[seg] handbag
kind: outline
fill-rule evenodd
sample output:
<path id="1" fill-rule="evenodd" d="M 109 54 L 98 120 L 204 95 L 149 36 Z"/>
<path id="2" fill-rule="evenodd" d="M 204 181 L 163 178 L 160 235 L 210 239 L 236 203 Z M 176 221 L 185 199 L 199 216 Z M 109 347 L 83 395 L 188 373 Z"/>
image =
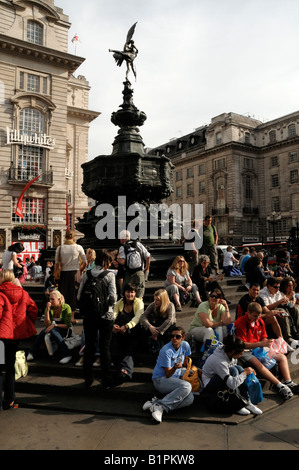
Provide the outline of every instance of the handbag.
<path id="1" fill-rule="evenodd" d="M 271 358 L 277 354 L 281 353 L 282 354 L 286 354 L 288 351 L 287 344 L 283 338 L 281 337 L 277 337 L 279 338 L 274 339 L 271 344 L 268 352 L 268 356 Z"/>
<path id="2" fill-rule="evenodd" d="M 201 387 L 201 384 L 199 378 L 199 374 L 201 374 L 201 370 L 196 367 L 196 366 L 192 365 L 192 360 L 188 356 L 187 361 L 188 361 L 186 370 L 184 374 L 181 378 L 181 379 L 186 381 L 190 383 L 192 386 L 192 392 L 199 392 Z"/>
<path id="3" fill-rule="evenodd" d="M 60 254 L 61 246 L 59 248 L 58 257 L 58 261 L 55 263 L 53 275 L 55 280 L 58 281 L 60 279 L 61 269 L 61 258 Z"/>
<path id="4" fill-rule="evenodd" d="M 263 401 L 263 394 L 261 385 L 258 379 L 254 373 L 247 375 L 246 379 L 245 380 L 245 384 L 247 387 L 251 403 L 255 404 L 255 405 Z"/>
<path id="5" fill-rule="evenodd" d="M 236 412 L 249 404 L 245 398 L 241 396 L 238 390 L 227 389 L 223 390 L 220 390 L 216 392 L 209 394 L 208 399 L 208 405 L 211 410 L 224 413 L 232 413 Z"/>
<path id="6" fill-rule="evenodd" d="M 17 380 L 21 377 L 25 377 L 28 373 L 28 365 L 26 360 L 25 351 L 20 350 L 16 352 L 15 369 L 15 380 Z"/>

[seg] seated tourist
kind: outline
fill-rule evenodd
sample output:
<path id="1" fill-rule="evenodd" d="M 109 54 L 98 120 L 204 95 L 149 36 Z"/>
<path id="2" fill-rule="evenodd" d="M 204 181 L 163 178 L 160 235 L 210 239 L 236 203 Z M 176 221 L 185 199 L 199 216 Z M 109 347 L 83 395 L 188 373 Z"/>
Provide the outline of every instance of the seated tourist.
<path id="1" fill-rule="evenodd" d="M 248 307 L 247 313 L 235 321 L 235 332 L 237 337 L 245 343 L 245 349 L 247 349 L 239 360 L 244 361 L 254 368 L 260 376 L 267 380 L 275 386 L 281 396 L 286 400 L 292 397 L 294 393 L 299 394 L 299 386 L 291 380 L 288 363 L 286 356 L 280 353 L 275 355 L 274 358 L 277 361 L 284 383 L 274 376 L 271 371 L 266 368 L 258 358 L 253 355 L 252 350 L 259 347 L 270 347 L 272 340 L 267 338 L 264 321 L 261 319 L 262 307 L 256 302 L 252 302 Z"/>
<path id="2" fill-rule="evenodd" d="M 146 309 L 140 318 L 140 325 L 146 330 L 149 342 L 151 352 L 158 353 L 162 346 L 170 341 L 169 331 L 176 321 L 175 310 L 173 303 L 169 299 L 167 292 L 163 289 L 159 289 L 154 294 L 154 301 Z"/>
<path id="3" fill-rule="evenodd" d="M 248 293 L 241 297 L 238 303 L 236 313 L 236 318 L 246 314 L 248 306 L 251 302 L 256 302 L 260 304 L 262 308 L 262 318 L 264 321 L 267 328 L 271 328 L 271 335 L 275 338 L 282 336 L 281 328 L 276 317 L 277 315 L 281 315 L 279 311 L 271 311 L 266 305 L 264 300 L 260 295 L 260 285 L 257 283 L 253 283 L 249 285 Z"/>
<path id="4" fill-rule="evenodd" d="M 233 390 L 238 390 L 242 397 L 243 397 L 248 401 L 248 405 L 235 411 L 242 415 L 247 415 L 251 412 L 257 415 L 263 413 L 260 409 L 251 403 L 245 380 L 247 376 L 256 372 L 250 367 L 246 367 L 244 370 L 238 363 L 238 359 L 243 355 L 245 348 L 244 342 L 238 338 L 232 335 L 228 335 L 224 340 L 224 345 L 218 348 L 208 357 L 203 366 L 201 379 L 203 383 L 205 392 L 211 393 L 223 390 L 227 387 Z"/>
<path id="5" fill-rule="evenodd" d="M 39 333 L 32 346 L 27 357 L 27 361 L 33 360 L 36 356 L 39 348 L 44 341 L 48 341 L 56 343 L 58 348 L 58 353 L 61 358 L 59 362 L 64 364 L 69 362 L 72 358 L 64 340 L 68 335 L 72 333 L 72 324 L 71 319 L 72 311 L 70 306 L 65 303 L 64 297 L 58 290 L 52 290 L 49 295 L 49 301 L 47 304 L 45 311 L 45 316 L 44 320 L 45 328 Z M 48 351 L 50 355 L 52 355 L 51 346 L 49 347 Z"/>
<path id="6" fill-rule="evenodd" d="M 181 379 L 182 367 L 186 364 L 185 360 L 191 353 L 189 344 L 185 339 L 185 333 L 182 327 L 175 325 L 171 331 L 171 341 L 164 346 L 160 351 L 152 376 L 155 389 L 165 397 L 159 398 L 154 397 L 151 401 L 147 401 L 143 406 L 143 411 L 150 410 L 153 419 L 158 423 L 162 422 L 163 411 L 167 412 L 184 407 L 190 406 L 194 400 L 194 396 L 192 392 L 192 385 L 188 382 Z"/>
<path id="7" fill-rule="evenodd" d="M 182 311 L 181 304 L 189 300 L 189 297 L 192 291 L 198 305 L 201 301 L 201 299 L 198 290 L 197 286 L 193 285 L 188 269 L 188 264 L 183 256 L 177 256 L 169 268 L 167 272 L 166 280 L 164 286 L 169 296 L 171 301 L 173 301 L 175 305 L 176 311 Z"/>
<path id="8" fill-rule="evenodd" d="M 218 283 L 217 279 L 223 279 L 223 275 L 218 275 L 216 279 L 212 273 L 209 256 L 205 255 L 200 255 L 198 265 L 194 269 L 192 277 L 192 281 L 197 287 L 202 301 L 208 300 L 208 296 L 209 292 L 215 288 L 219 289 L 222 293 L 224 298 L 224 295 L 219 283 Z"/>
<path id="9" fill-rule="evenodd" d="M 132 379 L 134 366 L 134 356 L 142 340 L 142 336 L 140 324 L 140 318 L 144 311 L 144 304 L 142 299 L 136 297 L 137 289 L 135 285 L 129 283 L 124 286 L 124 297 L 117 302 L 114 306 L 114 323 L 112 332 L 111 349 L 111 354 L 113 362 L 116 363 L 119 369 L 118 376 L 119 381 L 121 382 Z"/>
<path id="10" fill-rule="evenodd" d="M 227 334 L 227 326 L 232 322 L 231 317 L 227 303 L 223 298 L 222 292 L 218 289 L 215 289 L 210 292 L 208 300 L 199 305 L 189 327 L 188 336 L 188 341 L 193 336 L 196 342 L 205 343 L 206 339 L 213 337 L 216 334 L 221 342 Z"/>

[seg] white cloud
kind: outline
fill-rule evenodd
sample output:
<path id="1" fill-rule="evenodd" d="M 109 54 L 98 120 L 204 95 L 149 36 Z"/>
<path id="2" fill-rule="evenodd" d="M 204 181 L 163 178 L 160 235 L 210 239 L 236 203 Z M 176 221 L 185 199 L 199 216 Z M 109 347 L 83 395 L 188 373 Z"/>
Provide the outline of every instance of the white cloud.
<path id="1" fill-rule="evenodd" d="M 122 101 L 122 83 L 125 77 L 125 65 L 118 69 L 108 48 L 122 50 L 128 29 L 137 21 L 134 39 L 139 52 L 135 62 L 137 70 L 137 82 L 130 76 L 134 90 L 134 104 L 147 114 L 148 119 L 140 130 L 146 147 L 154 147 L 209 122 L 213 116 L 225 112 L 250 113 L 270 120 L 298 110 L 298 84 L 299 66 L 297 65 L 298 23 L 299 3 L 295 0 L 250 0 L 246 2 L 239 0 L 119 0 L 55 0 L 56 6 L 61 7 L 72 25 L 69 34 L 69 53 L 75 53 L 71 40 L 76 32 L 81 41 L 77 46 L 77 54 L 87 59 L 75 73 L 85 75 L 91 86 L 89 108 L 102 113 L 91 125 L 89 143 L 89 157 L 111 153 L 111 146 L 118 129 L 110 121 L 111 113 L 117 110 Z"/>

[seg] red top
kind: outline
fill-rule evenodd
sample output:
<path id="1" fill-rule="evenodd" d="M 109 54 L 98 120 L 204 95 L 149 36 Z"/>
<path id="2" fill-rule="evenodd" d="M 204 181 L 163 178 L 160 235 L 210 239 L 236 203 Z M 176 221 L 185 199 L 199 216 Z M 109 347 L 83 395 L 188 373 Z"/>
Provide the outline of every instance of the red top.
<path id="1" fill-rule="evenodd" d="M 11 325 L 5 324 L 2 321 L 2 338 L 15 339 L 26 339 L 36 334 L 36 329 L 34 325 L 38 313 L 38 309 L 35 303 L 24 289 L 10 282 L 3 282 L 0 286 L 0 293 L 4 294 L 1 298 L 7 297 L 12 309 L 13 338 L 11 338 L 11 332 L 10 334 Z"/>
<path id="2" fill-rule="evenodd" d="M 253 323 L 249 321 L 247 314 L 239 318 L 235 322 L 236 336 L 245 342 L 249 343 L 253 343 L 261 341 L 267 338 L 267 335 L 264 322 L 260 317 L 256 322 Z"/>

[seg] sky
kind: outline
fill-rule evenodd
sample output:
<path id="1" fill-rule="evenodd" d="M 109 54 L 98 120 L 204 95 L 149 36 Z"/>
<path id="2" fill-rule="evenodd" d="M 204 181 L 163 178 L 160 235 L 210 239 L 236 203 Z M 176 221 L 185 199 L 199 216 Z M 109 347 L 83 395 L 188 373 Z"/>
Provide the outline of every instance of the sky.
<path id="1" fill-rule="evenodd" d="M 126 66 L 118 67 L 109 49 L 122 50 L 130 27 L 137 22 L 133 39 L 139 51 L 134 63 L 137 71 L 137 81 L 131 73 L 129 77 L 134 91 L 133 101 L 136 107 L 148 116 L 140 131 L 145 147 L 152 148 L 163 144 L 174 138 L 191 133 L 194 129 L 210 123 L 213 117 L 226 112 L 250 115 L 265 122 L 299 110 L 299 86 L 298 36 L 299 0 L 184 0 L 53 0 L 69 18 L 70 23 L 68 52 L 86 58 L 74 75 L 84 75 L 91 88 L 89 98 L 89 109 L 102 114 L 90 124 L 89 143 L 89 161 L 99 155 L 111 155 L 113 142 L 118 130 L 110 121 L 112 112 L 117 111 L 122 103 Z M 76 33 L 80 37 L 75 47 L 71 40 Z"/>

